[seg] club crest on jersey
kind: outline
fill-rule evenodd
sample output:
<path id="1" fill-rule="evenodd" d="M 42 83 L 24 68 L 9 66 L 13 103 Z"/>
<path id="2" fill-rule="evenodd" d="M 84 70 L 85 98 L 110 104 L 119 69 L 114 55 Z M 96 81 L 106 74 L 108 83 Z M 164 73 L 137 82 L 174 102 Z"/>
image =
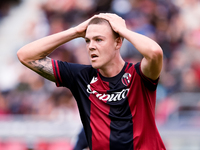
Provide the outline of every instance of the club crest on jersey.
<path id="1" fill-rule="evenodd" d="M 131 74 L 129 73 L 125 73 L 122 77 L 121 79 L 122 83 L 126 86 L 128 86 L 130 82 Z"/>

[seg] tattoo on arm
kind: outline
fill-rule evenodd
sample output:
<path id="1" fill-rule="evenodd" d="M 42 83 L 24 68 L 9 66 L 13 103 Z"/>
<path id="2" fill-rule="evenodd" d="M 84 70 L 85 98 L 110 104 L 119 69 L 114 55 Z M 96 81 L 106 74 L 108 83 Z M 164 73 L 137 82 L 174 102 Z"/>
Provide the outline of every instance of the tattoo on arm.
<path id="1" fill-rule="evenodd" d="M 45 53 L 41 54 L 40 59 L 41 57 L 41 59 L 46 57 L 49 53 L 47 52 L 43 52 Z M 48 57 L 47 56 L 47 58 L 48 58 Z"/>
<path id="2" fill-rule="evenodd" d="M 48 57 L 43 58 L 38 60 L 32 61 L 28 63 L 31 69 L 38 73 L 40 75 L 47 79 L 52 81 L 54 82 L 56 81 L 54 76 L 53 69 L 51 61 L 52 60 Z"/>

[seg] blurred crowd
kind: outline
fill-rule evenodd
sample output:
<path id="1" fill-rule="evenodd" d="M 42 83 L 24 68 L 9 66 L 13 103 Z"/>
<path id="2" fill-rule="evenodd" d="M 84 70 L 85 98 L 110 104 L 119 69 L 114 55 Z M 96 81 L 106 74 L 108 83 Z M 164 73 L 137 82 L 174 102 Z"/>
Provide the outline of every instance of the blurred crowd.
<path id="1" fill-rule="evenodd" d="M 164 66 L 160 78 L 157 91 L 157 120 L 161 123 L 165 123 L 166 112 L 170 113 L 176 107 L 176 103 L 168 99 L 172 95 L 181 92 L 187 92 L 196 93 L 200 92 L 200 21 L 200 0 L 44 0 L 36 6 L 40 14 L 37 19 L 29 20 L 24 27 L 23 35 L 21 47 L 27 43 L 42 37 L 62 31 L 77 25 L 97 13 L 106 12 L 115 13 L 124 18 L 129 29 L 147 36 L 153 39 L 162 47 L 164 54 Z M 69 90 L 65 88 L 57 88 L 54 84 L 41 77 L 20 64 L 17 66 L 16 76 L 17 74 L 17 83 L 10 87 L 5 89 L 0 87 L 0 113 L 3 118 L 8 114 L 38 115 L 47 119 L 55 119 L 61 115 L 78 114 L 76 103 Z M 49 56 L 52 58 L 75 63 L 90 64 L 85 47 L 85 43 L 83 39 L 76 39 L 59 47 Z M 142 56 L 129 42 L 125 40 L 121 50 L 122 55 L 125 60 L 135 63 L 141 60 Z M 7 1 L 0 1 L 0 21 L 9 16 L 9 10 L 15 5 L 21 6 L 22 1 L 18 0 L 9 0 Z M 17 59 L 10 63 L 10 68 L 16 68 L 13 64 L 19 61 Z M 13 55 L 16 55 L 18 46 Z M 196 105 L 200 106 L 200 102 Z"/>

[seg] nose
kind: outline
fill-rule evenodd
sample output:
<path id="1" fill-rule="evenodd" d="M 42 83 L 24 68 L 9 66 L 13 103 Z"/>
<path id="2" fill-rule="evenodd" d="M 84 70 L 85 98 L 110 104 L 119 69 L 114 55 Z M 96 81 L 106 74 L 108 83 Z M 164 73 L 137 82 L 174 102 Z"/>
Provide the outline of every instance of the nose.
<path id="1" fill-rule="evenodd" d="M 95 47 L 95 43 L 92 41 L 91 40 L 88 46 L 89 50 L 95 50 L 96 48 Z"/>

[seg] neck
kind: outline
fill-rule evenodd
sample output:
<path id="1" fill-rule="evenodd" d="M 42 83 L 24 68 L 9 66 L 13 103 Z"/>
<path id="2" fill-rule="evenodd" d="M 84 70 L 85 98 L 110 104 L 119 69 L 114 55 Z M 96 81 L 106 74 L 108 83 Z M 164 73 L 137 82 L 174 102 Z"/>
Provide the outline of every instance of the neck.
<path id="1" fill-rule="evenodd" d="M 102 75 L 105 77 L 113 77 L 120 73 L 123 68 L 125 64 L 125 61 L 120 57 L 121 58 L 117 59 L 118 60 L 110 63 L 111 64 L 106 65 L 106 67 L 99 69 L 99 71 L 101 74 Z"/>

